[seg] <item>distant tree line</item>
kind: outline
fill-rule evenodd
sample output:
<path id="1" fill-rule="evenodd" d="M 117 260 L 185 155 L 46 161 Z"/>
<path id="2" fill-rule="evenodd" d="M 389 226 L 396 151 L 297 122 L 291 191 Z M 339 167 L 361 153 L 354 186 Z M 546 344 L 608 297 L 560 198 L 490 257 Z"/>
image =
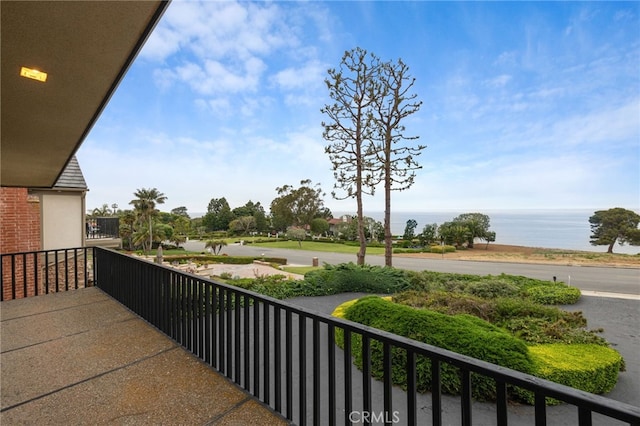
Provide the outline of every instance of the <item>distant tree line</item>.
<path id="1" fill-rule="evenodd" d="M 426 246 L 438 243 L 442 243 L 460 248 L 461 247 L 474 248 L 474 244 L 476 240 L 485 241 L 487 244 L 496 240 L 496 233 L 490 230 L 490 219 L 488 215 L 477 213 L 465 213 L 456 217 L 451 221 L 445 222 L 439 226 L 435 223 L 431 224 L 426 224 L 420 234 L 415 234 L 415 230 L 417 226 L 417 222 L 412 219 L 407 221 L 403 236 L 403 239 L 411 241 L 417 239 L 422 246 Z"/>
<path id="2" fill-rule="evenodd" d="M 130 249 L 138 248 L 147 251 L 160 241 L 168 241 L 178 246 L 185 242 L 189 234 L 198 238 L 217 233 L 219 237 L 247 235 L 281 235 L 300 242 L 310 236 L 332 237 L 352 241 L 359 241 L 362 232 L 367 243 L 384 242 L 386 233 L 384 224 L 364 215 L 359 222 L 351 216 L 330 226 L 329 222 L 333 217 L 332 212 L 324 204 L 324 193 L 318 185 L 307 179 L 300 182 L 300 186 L 285 185 L 276 189 L 277 197 L 271 202 L 268 214 L 260 203 L 249 200 L 246 204 L 232 209 L 225 197 L 210 199 L 206 215 L 198 218 L 190 218 L 186 207 L 177 207 L 168 212 L 160 212 L 156 206 L 165 202 L 167 197 L 155 188 L 137 189 L 130 204 L 134 208 L 122 210 L 115 204 L 105 204 L 88 212 L 87 218 L 117 216 L 120 220 L 120 233 L 124 246 Z M 406 241 L 415 241 L 422 246 L 445 244 L 460 247 L 473 248 L 479 240 L 488 244 L 496 241 L 496 233 L 490 230 L 490 216 L 480 213 L 465 213 L 441 224 L 426 224 L 420 233 L 416 232 L 418 224 L 413 218 L 407 221 L 402 237 Z M 640 215 L 631 210 L 617 207 L 612 209 L 596 211 L 589 219 L 592 233 L 590 243 L 595 246 L 606 245 L 608 253 L 613 253 L 614 244 L 640 245 Z M 211 249 L 218 252 L 224 243 L 221 239 L 209 240 Z"/>

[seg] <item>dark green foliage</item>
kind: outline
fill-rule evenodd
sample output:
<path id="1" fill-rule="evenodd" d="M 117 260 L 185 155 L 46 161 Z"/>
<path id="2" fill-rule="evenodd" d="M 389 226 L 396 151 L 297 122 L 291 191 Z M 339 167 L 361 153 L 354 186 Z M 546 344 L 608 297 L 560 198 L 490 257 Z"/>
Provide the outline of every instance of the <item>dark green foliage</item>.
<path id="1" fill-rule="evenodd" d="M 303 296 L 321 296 L 349 292 L 362 292 L 376 294 L 391 294 L 404 290 L 409 284 L 406 278 L 406 272 L 399 269 L 367 265 L 359 266 L 353 263 L 335 265 L 327 265 L 322 269 L 311 271 L 305 274 L 305 279 L 300 281 L 286 279 L 284 277 L 271 281 L 270 277 L 263 277 L 255 279 L 243 279 L 226 281 L 230 284 L 281 299 Z"/>
<path id="2" fill-rule="evenodd" d="M 398 269 L 387 267 L 364 265 L 359 266 L 353 263 L 334 265 L 327 265 L 322 269 L 308 272 L 305 276 L 303 285 L 307 290 L 306 295 L 326 295 L 347 292 L 363 292 L 377 294 L 391 294 L 406 289 L 409 285 L 405 271 Z"/>
<path id="3" fill-rule="evenodd" d="M 525 344 L 499 328 L 476 317 L 464 314 L 451 316 L 425 310 L 418 310 L 390 302 L 374 296 L 361 299 L 346 310 L 346 319 L 393 333 L 479 359 L 528 373 L 533 372 L 533 366 Z M 394 383 L 402 386 L 406 386 L 406 353 L 400 349 L 395 349 L 392 356 L 392 379 Z M 448 365 L 442 365 L 442 390 L 447 393 L 460 394 L 460 378 L 457 369 Z M 473 377 L 473 396 L 478 399 L 491 399 L 495 397 L 495 384 L 493 380 L 478 376 Z M 430 389 L 431 379 L 431 365 L 427 359 L 419 359 L 417 363 L 418 391 L 424 392 Z M 382 344 L 371 342 L 371 364 L 374 377 L 382 377 Z M 354 335 L 352 351 L 357 365 L 362 365 L 361 338 Z"/>
<path id="4" fill-rule="evenodd" d="M 471 294 L 487 298 L 506 297 L 517 297 L 534 300 L 538 303 L 553 305 L 575 304 L 580 296 L 580 290 L 560 282 L 545 281 L 525 277 L 503 274 L 496 276 L 489 275 L 481 276 L 468 274 L 442 273 L 430 271 L 415 272 L 407 271 L 407 275 L 410 282 L 410 288 L 419 291 L 440 291 L 455 292 Z"/>
<path id="5" fill-rule="evenodd" d="M 414 290 L 404 291 L 393 296 L 394 302 L 415 308 L 424 309 L 449 315 L 468 314 L 476 316 L 484 320 L 491 321 L 495 318 L 495 302 L 477 297 L 459 293 L 448 293 L 440 291 L 430 292 L 419 292 Z"/>
<path id="6" fill-rule="evenodd" d="M 613 253 L 613 247 L 617 241 L 620 245 L 627 243 L 631 245 L 640 245 L 640 231 L 637 226 L 640 222 L 640 215 L 633 211 L 618 207 L 607 210 L 596 211 L 589 219 L 591 226 L 592 234 L 590 238 L 590 243 L 595 246 L 598 245 L 608 245 L 607 253 Z"/>
<path id="7" fill-rule="evenodd" d="M 281 299 L 291 297 L 292 289 L 289 284 L 293 283 L 284 275 L 267 275 L 254 278 L 246 278 L 227 281 L 227 283 L 244 289 L 266 295 L 274 298 Z"/>
<path id="8" fill-rule="evenodd" d="M 407 291 L 395 295 L 393 301 L 399 303 L 416 308 L 424 309 L 449 315 L 469 314 L 490 322 L 495 325 L 506 330 L 528 344 L 555 343 L 591 343 L 604 345 L 608 343 L 593 331 L 585 330 L 586 320 L 581 312 L 567 312 L 555 307 L 545 306 L 530 300 L 514 298 L 487 299 L 462 293 L 449 293 L 441 291 L 423 292 Z"/>
<path id="9" fill-rule="evenodd" d="M 472 295 L 488 299 L 492 299 L 500 297 L 516 297 L 520 292 L 519 287 L 505 279 L 495 278 L 497 279 L 487 279 L 469 283 L 466 287 L 466 291 Z"/>

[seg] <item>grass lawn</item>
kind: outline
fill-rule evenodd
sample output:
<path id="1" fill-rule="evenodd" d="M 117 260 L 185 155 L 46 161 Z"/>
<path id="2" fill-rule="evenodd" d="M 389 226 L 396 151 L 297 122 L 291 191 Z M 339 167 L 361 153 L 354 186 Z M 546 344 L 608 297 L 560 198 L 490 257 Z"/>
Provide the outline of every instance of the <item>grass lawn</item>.
<path id="1" fill-rule="evenodd" d="M 284 266 L 286 267 L 281 267 L 282 270 L 286 272 L 296 274 L 303 275 L 310 271 L 320 269 L 324 269 L 321 267 L 305 266 L 289 267 Z"/>
<path id="2" fill-rule="evenodd" d="M 254 243 L 253 245 L 257 247 L 263 247 L 287 249 L 303 250 L 323 252 L 328 252 L 348 254 L 357 254 L 360 247 L 336 243 L 327 243 L 311 241 L 303 241 L 301 245 L 296 241 L 283 241 L 281 242 L 268 242 Z M 367 254 L 376 255 L 384 255 L 384 247 L 368 247 L 366 251 Z"/>

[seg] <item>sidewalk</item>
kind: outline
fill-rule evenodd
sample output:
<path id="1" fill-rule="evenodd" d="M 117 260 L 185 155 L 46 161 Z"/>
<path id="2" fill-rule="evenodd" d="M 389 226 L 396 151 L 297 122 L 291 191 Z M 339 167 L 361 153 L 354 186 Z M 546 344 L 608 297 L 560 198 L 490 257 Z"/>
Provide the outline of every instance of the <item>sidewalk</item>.
<path id="1" fill-rule="evenodd" d="M 87 289 L 1 302 L 0 378 L 0 424 L 77 424 L 114 424 L 257 425 L 287 425 L 287 421 L 179 346 L 173 341 L 96 288 Z"/>

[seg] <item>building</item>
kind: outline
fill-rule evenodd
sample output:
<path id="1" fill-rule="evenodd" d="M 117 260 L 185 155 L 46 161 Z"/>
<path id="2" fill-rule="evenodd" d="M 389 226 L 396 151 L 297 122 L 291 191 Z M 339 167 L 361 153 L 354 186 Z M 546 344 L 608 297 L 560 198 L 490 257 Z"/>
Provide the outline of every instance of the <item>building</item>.
<path id="1" fill-rule="evenodd" d="M 82 247 L 85 243 L 85 196 L 88 189 L 77 159 L 73 156 L 52 188 L 43 188 L 0 187 L 0 253 L 46 250 L 73 247 Z"/>

